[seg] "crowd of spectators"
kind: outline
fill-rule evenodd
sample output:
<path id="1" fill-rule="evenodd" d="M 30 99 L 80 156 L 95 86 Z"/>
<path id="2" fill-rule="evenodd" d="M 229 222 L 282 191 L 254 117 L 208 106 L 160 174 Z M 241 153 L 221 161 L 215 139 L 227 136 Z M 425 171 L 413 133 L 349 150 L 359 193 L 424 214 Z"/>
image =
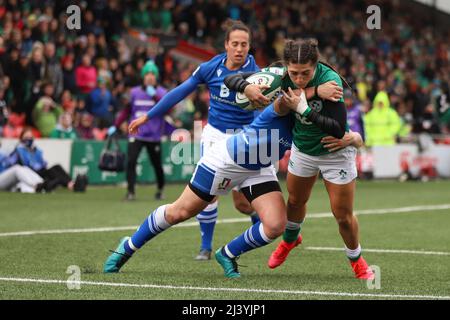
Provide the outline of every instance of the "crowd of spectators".
<path id="1" fill-rule="evenodd" d="M 147 60 L 154 60 L 159 67 L 162 85 L 170 89 L 186 79 L 197 66 L 191 63 L 173 59 L 163 45 L 140 45 L 130 48 L 122 35 L 133 28 L 151 35 L 155 41 L 169 35 L 178 40 L 184 40 L 213 52 L 222 52 L 224 37 L 223 26 L 227 18 L 240 19 L 252 29 L 252 52 L 261 67 L 281 58 L 285 38 L 317 37 L 323 57 L 347 79 L 355 90 L 351 103 L 360 110 L 362 118 L 367 118 L 367 130 L 378 130 L 379 120 L 388 121 L 376 107 L 389 108 L 389 119 L 396 119 L 393 136 L 407 136 L 412 132 L 449 133 L 450 121 L 449 95 L 450 72 L 450 27 L 436 25 L 432 15 L 424 11 L 420 19 L 415 15 L 407 14 L 411 1 L 312 1 L 215 0 L 121 1 L 116 0 L 70 1 L 0 0 L 0 137 L 17 137 L 24 126 L 30 125 L 35 128 L 34 136 L 60 138 L 104 139 L 117 114 L 127 103 L 129 89 L 141 83 L 139 71 Z M 201 89 L 183 101 L 172 111 L 177 125 L 190 129 L 194 120 L 207 119 L 208 95 L 206 89 Z M 66 26 L 66 8 L 75 2 L 81 9 L 81 30 L 69 30 Z M 367 7 L 371 4 L 378 4 L 381 9 L 381 30 L 371 30 L 366 27 Z M 125 135 L 125 125 L 120 128 Z"/>

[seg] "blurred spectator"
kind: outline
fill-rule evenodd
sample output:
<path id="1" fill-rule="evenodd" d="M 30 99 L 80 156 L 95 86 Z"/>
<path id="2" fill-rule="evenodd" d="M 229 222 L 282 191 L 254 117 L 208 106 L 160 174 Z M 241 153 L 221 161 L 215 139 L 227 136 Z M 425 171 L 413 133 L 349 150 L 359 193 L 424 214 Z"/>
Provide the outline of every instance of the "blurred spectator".
<path id="1" fill-rule="evenodd" d="M 146 1 L 139 0 L 137 3 L 137 6 L 133 6 L 130 11 L 126 14 L 125 19 L 125 24 L 133 28 L 146 29 L 150 28 L 151 24 L 150 12 L 147 10 L 147 6 Z"/>
<path id="2" fill-rule="evenodd" d="M 195 110 L 194 100 L 196 93 L 194 92 L 181 101 L 176 105 L 172 109 L 170 115 L 175 119 L 175 123 L 176 127 L 183 128 L 189 130 L 193 129 L 194 116 L 196 109 Z"/>
<path id="3" fill-rule="evenodd" d="M 440 91 L 436 99 L 435 103 L 437 112 L 439 116 L 440 122 L 441 122 L 443 126 L 444 132 L 449 133 L 450 133 L 450 91 L 449 84 L 445 83 L 442 83 L 441 86 Z"/>
<path id="4" fill-rule="evenodd" d="M 107 87 L 107 83 L 105 79 L 99 76 L 98 81 L 98 85 L 88 96 L 86 102 L 86 107 L 87 111 L 94 115 L 97 120 L 97 126 L 101 128 L 107 128 L 113 124 L 114 112 L 114 102 L 113 97 L 111 91 Z"/>
<path id="5" fill-rule="evenodd" d="M 69 112 L 69 113 L 73 114 L 76 108 L 77 101 L 76 103 L 76 101 L 69 90 L 65 90 L 62 95 L 61 98 L 61 104 L 65 112 Z"/>
<path id="6" fill-rule="evenodd" d="M 36 127 L 40 132 L 43 137 L 48 137 L 52 131 L 56 127 L 59 118 L 63 111 L 62 107 L 53 100 L 53 85 L 50 83 L 45 83 L 43 86 L 44 95 L 38 101 L 33 111 L 33 119 Z"/>
<path id="7" fill-rule="evenodd" d="M 25 193 L 33 193 L 40 188 L 44 180 L 36 173 L 34 171 L 27 167 L 19 165 L 14 165 L 10 166 L 10 159 L 4 154 L 0 151 L 0 190 L 5 191 L 17 191 Z"/>
<path id="8" fill-rule="evenodd" d="M 82 139 L 94 139 L 94 124 L 93 126 L 94 119 L 92 115 L 87 112 L 83 112 L 82 114 L 81 112 L 79 123 L 76 129 L 78 137 Z"/>
<path id="9" fill-rule="evenodd" d="M 5 100 L 5 90 L 2 83 L 0 81 L 0 137 L 2 136 L 3 132 L 3 127 L 6 126 L 8 119 L 9 111 L 7 107 L 7 104 Z"/>
<path id="10" fill-rule="evenodd" d="M 364 120 L 366 140 L 366 146 L 394 145 L 398 134 L 402 125 L 401 120 L 396 111 L 390 107 L 389 97 L 384 88 L 383 83 L 379 86 L 381 90 L 377 93 L 373 102 L 373 108 L 364 116 Z"/>
<path id="11" fill-rule="evenodd" d="M 9 160 L 11 164 L 17 164 L 28 167 L 40 175 L 44 180 L 38 192 L 42 190 L 49 192 L 60 186 L 66 187 L 70 190 L 77 192 L 81 192 L 85 191 L 87 184 L 87 177 L 83 175 L 78 175 L 76 181 L 73 181 L 65 170 L 59 165 L 55 165 L 47 169 L 47 163 L 43 157 L 42 151 L 34 145 L 34 137 L 32 132 L 29 128 L 25 128 L 22 132 L 20 138 L 20 142 L 11 155 Z"/>
<path id="12" fill-rule="evenodd" d="M 62 63 L 63 83 L 64 90 L 68 90 L 73 94 L 77 93 L 79 91 L 78 90 L 75 73 L 73 57 L 71 56 L 66 56 L 62 59 Z"/>
<path id="13" fill-rule="evenodd" d="M 55 97 L 58 98 L 60 97 L 63 91 L 64 87 L 64 79 L 62 70 L 61 65 L 56 56 L 56 51 L 55 44 L 51 42 L 45 44 L 44 53 L 45 51 L 46 64 L 46 68 L 45 75 L 46 79 L 52 83 L 55 91 L 54 94 Z"/>
<path id="14" fill-rule="evenodd" d="M 85 96 L 95 89 L 97 78 L 97 72 L 94 66 L 91 65 L 91 57 L 87 54 L 82 55 L 82 63 L 75 70 L 75 74 L 76 84 L 78 89 L 81 94 Z"/>
<path id="15" fill-rule="evenodd" d="M 102 57 L 97 60 L 97 79 L 101 78 L 106 84 L 108 88 L 111 84 L 112 80 L 112 74 L 110 70 L 109 72 L 108 61 L 107 59 Z"/>
<path id="16" fill-rule="evenodd" d="M 76 132 L 72 126 L 72 116 L 70 113 L 66 112 L 60 116 L 58 125 L 54 128 L 50 134 L 50 138 L 65 139 L 75 139 L 78 137 L 77 136 Z"/>
<path id="17" fill-rule="evenodd" d="M 359 102 L 367 110 L 378 92 L 377 83 L 384 79 L 390 100 L 390 107 L 396 110 L 407 125 L 402 127 L 401 135 L 409 134 L 409 123 L 414 127 L 414 133 L 426 132 L 448 132 L 450 112 L 440 101 L 448 101 L 440 87 L 448 88 L 450 71 L 449 36 L 450 23 L 444 20 L 434 21 L 434 9 L 407 1 L 377 0 L 378 4 L 389 18 L 389 23 L 383 24 L 382 33 L 360 27 L 361 18 L 370 1 L 336 0 L 277 2 L 265 0 L 257 1 L 214 0 L 210 1 L 106 0 L 81 2 L 82 30 L 67 30 L 64 12 L 70 1 L 0 1 L 3 12 L 0 18 L 0 77 L 8 77 L 9 83 L 4 98 L 11 113 L 27 113 L 27 123 L 34 125 L 32 117 L 34 107 L 43 94 L 41 90 L 43 82 L 52 82 L 55 91 L 52 99 L 66 109 L 67 103 L 72 105 L 64 90 L 83 99 L 96 87 L 97 75 L 105 79 L 108 87 L 116 101 L 132 87 L 139 84 L 139 71 L 148 59 L 154 60 L 159 69 L 162 84 L 169 89 L 185 80 L 184 74 L 191 74 L 199 62 L 189 63 L 183 55 L 168 55 L 169 50 L 178 46 L 178 40 L 188 40 L 191 46 L 213 53 L 222 49 L 225 18 L 241 19 L 252 27 L 252 51 L 261 67 L 278 59 L 282 51 L 285 38 L 312 37 L 318 38 L 323 56 L 357 89 Z M 207 118 L 207 112 L 199 89 L 193 102 L 195 108 L 194 117 Z M 127 27 L 140 29 L 137 35 Z M 187 125 L 190 120 L 186 118 L 180 122 Z M 414 15 L 421 19 L 410 19 Z"/>
<path id="18" fill-rule="evenodd" d="M 354 132 L 358 132 L 365 141 L 364 126 L 362 110 L 362 106 L 356 98 L 353 93 L 351 89 L 344 89 L 344 101 L 347 108 L 347 121 L 349 125 L 350 130 Z"/>

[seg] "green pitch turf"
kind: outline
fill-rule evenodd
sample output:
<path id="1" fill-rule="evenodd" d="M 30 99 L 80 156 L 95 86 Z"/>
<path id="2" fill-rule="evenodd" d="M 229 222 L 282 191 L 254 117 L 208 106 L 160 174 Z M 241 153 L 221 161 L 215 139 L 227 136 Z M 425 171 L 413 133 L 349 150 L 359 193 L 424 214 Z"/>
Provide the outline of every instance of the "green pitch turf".
<path id="1" fill-rule="evenodd" d="M 358 182 L 355 209 L 359 211 L 412 207 L 400 213 L 382 211 L 382 214 L 359 214 L 361 242 L 363 249 L 394 250 L 408 250 L 412 252 L 363 252 L 368 264 L 379 266 L 381 274 L 380 288 L 370 290 L 365 282 L 354 279 L 351 269 L 343 251 L 333 250 L 344 247 L 333 217 L 313 217 L 317 213 L 329 212 L 328 198 L 322 182 L 316 184 L 309 206 L 310 215 L 303 227 L 304 243 L 292 252 L 287 262 L 276 270 L 270 270 L 266 265 L 267 259 L 279 240 L 272 244 L 244 255 L 240 259 L 242 278 L 235 280 L 225 280 L 221 267 L 214 261 L 200 262 L 192 260 L 199 250 L 200 236 L 198 226 L 174 228 L 163 233 L 149 243 L 130 260 L 119 274 L 102 274 L 103 262 L 122 236 L 130 235 L 132 231 L 104 231 L 67 233 L 63 229 L 76 229 L 137 226 L 158 206 L 176 199 L 184 185 L 168 185 L 166 192 L 166 201 L 153 201 L 154 187 L 144 186 L 137 189 L 137 201 L 129 203 L 121 201 L 126 190 L 120 187 L 91 187 L 86 194 L 75 194 L 59 189 L 55 193 L 35 195 L 0 193 L 0 299 L 266 299 L 400 299 L 402 294 L 411 299 L 415 296 L 444 298 L 450 296 L 450 181 L 441 181 L 425 183 L 402 183 L 384 181 L 380 182 Z M 219 219 L 244 218 L 243 222 L 217 223 L 214 241 L 215 249 L 242 233 L 251 222 L 232 207 L 231 197 L 223 197 L 220 202 Z M 71 275 L 65 272 L 73 264 L 81 269 L 81 289 L 69 290 L 65 282 Z M 7 233 L 39 230 L 63 230 L 59 233 L 22 235 Z M 237 288 L 242 290 L 227 292 L 226 288 Z M 60 282 L 41 283 L 45 280 L 59 280 Z M 439 209 L 435 205 L 447 205 L 446 209 Z M 103 283 L 120 284 L 116 286 L 108 286 Z M 430 206 L 418 210 L 416 206 Z M 258 293 L 258 289 L 270 291 Z"/>

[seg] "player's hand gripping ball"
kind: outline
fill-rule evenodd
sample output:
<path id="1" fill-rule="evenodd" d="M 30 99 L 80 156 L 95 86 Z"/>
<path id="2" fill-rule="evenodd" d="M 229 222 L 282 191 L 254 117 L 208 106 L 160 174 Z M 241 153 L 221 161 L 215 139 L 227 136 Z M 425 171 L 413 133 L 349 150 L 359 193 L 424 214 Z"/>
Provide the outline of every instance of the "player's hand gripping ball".
<path id="1" fill-rule="evenodd" d="M 259 72 L 252 75 L 246 79 L 249 83 L 254 84 L 261 85 L 265 85 L 269 87 L 262 92 L 263 95 L 269 99 L 271 103 L 277 98 L 281 91 L 282 80 L 282 76 L 276 73 L 265 71 Z M 256 110 L 259 106 L 253 106 L 247 97 L 244 93 L 237 93 L 235 98 L 237 105 L 241 108 L 245 110 Z"/>

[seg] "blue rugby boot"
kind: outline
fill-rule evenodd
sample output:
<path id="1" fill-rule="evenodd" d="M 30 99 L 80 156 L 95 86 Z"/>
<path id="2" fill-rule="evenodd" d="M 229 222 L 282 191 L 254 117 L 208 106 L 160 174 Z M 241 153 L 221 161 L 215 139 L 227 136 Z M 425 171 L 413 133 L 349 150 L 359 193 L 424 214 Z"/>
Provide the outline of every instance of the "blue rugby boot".
<path id="1" fill-rule="evenodd" d="M 103 269 L 104 273 L 118 273 L 121 268 L 129 259 L 132 256 L 125 252 L 124 243 L 131 237 L 125 237 L 120 240 L 120 242 L 115 251 L 111 250 L 112 254 L 109 256 L 105 262 L 104 267 Z"/>
<path id="2" fill-rule="evenodd" d="M 225 277 L 230 278 L 239 278 L 241 275 L 238 270 L 238 266 L 236 262 L 236 258 L 231 259 L 222 254 L 221 250 L 223 248 L 219 248 L 215 253 L 215 257 L 217 261 L 222 267 L 224 269 L 224 273 Z"/>

